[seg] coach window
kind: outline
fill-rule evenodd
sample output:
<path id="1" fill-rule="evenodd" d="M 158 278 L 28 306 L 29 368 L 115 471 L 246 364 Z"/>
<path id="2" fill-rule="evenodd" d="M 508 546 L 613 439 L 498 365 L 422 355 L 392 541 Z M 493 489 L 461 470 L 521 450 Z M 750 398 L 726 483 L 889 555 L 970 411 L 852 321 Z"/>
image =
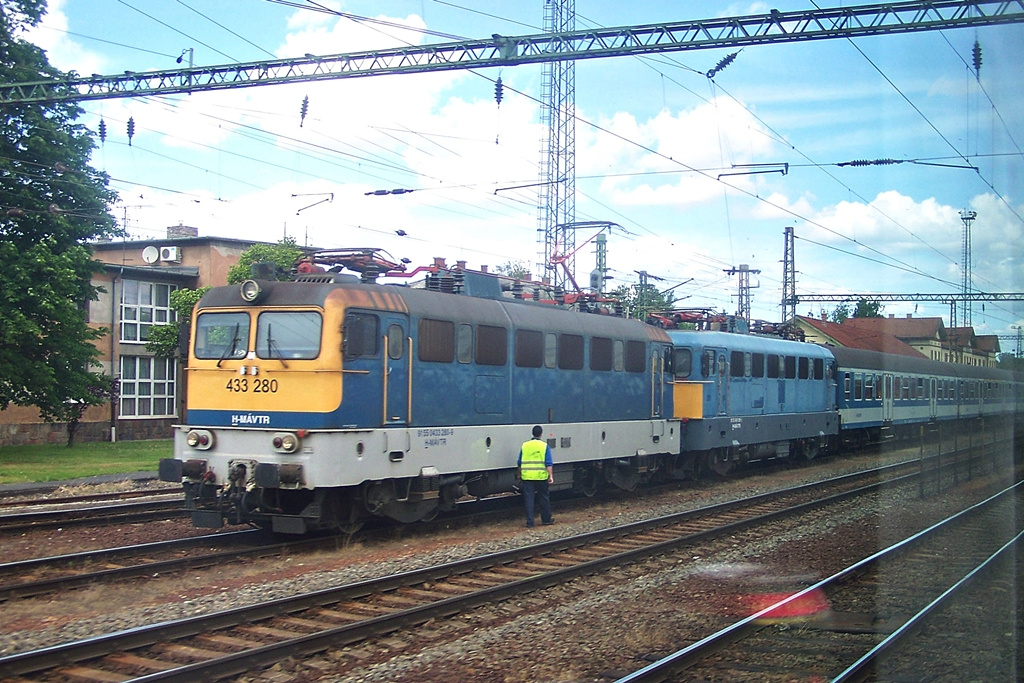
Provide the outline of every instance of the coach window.
<path id="1" fill-rule="evenodd" d="M 478 325 L 477 332 L 476 361 L 479 365 L 502 366 L 507 363 L 507 356 L 508 334 L 506 329 L 502 327 L 483 325 Z"/>
<path id="2" fill-rule="evenodd" d="M 779 371 L 780 367 L 780 363 L 779 356 L 775 354 L 769 354 L 767 357 L 767 378 L 778 378 L 780 375 Z"/>
<path id="3" fill-rule="evenodd" d="M 764 354 L 760 353 L 753 353 L 751 356 L 751 376 L 755 378 L 762 378 L 764 375 Z"/>
<path id="4" fill-rule="evenodd" d="M 851 380 L 850 373 L 844 373 L 844 393 L 845 401 L 849 404 L 851 397 Z"/>
<path id="5" fill-rule="evenodd" d="M 461 323 L 458 328 L 457 339 L 457 348 L 456 353 L 458 362 L 462 364 L 468 364 L 472 362 L 473 358 L 473 328 L 471 324 L 465 323 Z"/>
<path id="6" fill-rule="evenodd" d="M 636 341 L 628 341 L 626 345 L 625 370 L 628 372 L 641 373 L 646 371 L 646 346 L 644 342 Z"/>
<path id="7" fill-rule="evenodd" d="M 418 357 L 420 361 L 449 363 L 453 362 L 455 347 L 455 327 L 454 322 L 431 319 L 421 319 L 418 326 Z"/>
<path id="8" fill-rule="evenodd" d="M 527 367 L 540 368 L 544 363 L 544 334 L 538 331 L 526 330 L 517 330 L 515 334 L 515 366 L 520 367 Z"/>
<path id="9" fill-rule="evenodd" d="M 673 364 L 675 376 L 679 378 L 688 378 L 692 370 L 692 353 L 690 349 L 686 348 L 676 348 L 674 351 L 674 357 Z"/>
<path id="10" fill-rule="evenodd" d="M 796 378 L 796 358 L 792 356 L 785 356 L 785 379 L 792 379 Z"/>
<path id="11" fill-rule="evenodd" d="M 925 386 L 923 378 L 917 378 L 917 398 L 925 398 Z"/>
<path id="12" fill-rule="evenodd" d="M 798 357 L 798 379 L 808 379 L 810 376 L 809 359 L 805 357 Z"/>
<path id="13" fill-rule="evenodd" d="M 902 399 L 910 399 L 910 377 L 902 377 Z"/>
<path id="14" fill-rule="evenodd" d="M 859 401 L 863 399 L 863 375 L 859 373 L 855 375 L 854 382 L 854 399 Z"/>
<path id="15" fill-rule="evenodd" d="M 866 374 L 864 380 L 864 400 L 874 400 L 874 377 L 870 374 Z"/>
<path id="16" fill-rule="evenodd" d="M 558 369 L 579 370 L 583 368 L 584 352 L 584 344 L 583 337 L 579 335 L 561 334 L 559 336 L 557 357 L 558 361 Z"/>
<path id="17" fill-rule="evenodd" d="M 730 354 L 730 377 L 744 377 L 744 354 L 740 351 L 732 351 Z"/>
<path id="18" fill-rule="evenodd" d="M 612 371 L 612 339 L 601 337 L 592 337 L 590 341 L 590 369 L 596 371 Z"/>
<path id="19" fill-rule="evenodd" d="M 624 342 L 621 340 L 615 340 L 613 346 L 613 369 L 617 372 L 623 371 L 624 367 Z"/>

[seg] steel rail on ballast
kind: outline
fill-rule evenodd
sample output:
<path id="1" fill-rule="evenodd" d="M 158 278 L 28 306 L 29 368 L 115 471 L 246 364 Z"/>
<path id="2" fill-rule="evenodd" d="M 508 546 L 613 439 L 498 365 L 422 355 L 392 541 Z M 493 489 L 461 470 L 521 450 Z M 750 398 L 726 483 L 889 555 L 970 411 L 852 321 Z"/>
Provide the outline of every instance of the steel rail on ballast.
<path id="1" fill-rule="evenodd" d="M 849 486 L 846 490 L 670 539 L 655 542 L 633 549 L 609 552 L 606 556 L 487 588 L 312 633 L 132 679 L 139 681 L 186 681 L 232 675 L 294 655 L 312 653 L 330 646 L 342 645 L 527 592 L 561 584 L 570 579 L 672 551 L 684 546 L 875 491 L 880 487 L 912 481 L 917 473 L 898 475 L 899 469 L 912 469 L 917 462 L 896 464 L 724 503 L 524 547 L 402 573 L 254 605 L 152 625 L 0 658 L 0 676 L 17 676 L 194 635 L 344 601 L 501 566 L 517 561 L 579 548 L 746 507 L 756 508 L 792 495 L 812 495 L 815 490 Z M 857 485 L 871 477 L 877 480 L 867 485 Z"/>
<path id="2" fill-rule="evenodd" d="M 1016 494 L 1024 489 L 1024 482 L 1018 482 L 993 495 L 903 540 L 873 554 L 816 583 L 754 613 L 721 630 L 616 681 L 616 683 L 654 683 L 662 681 L 680 671 L 692 667 L 695 663 L 762 628 L 761 620 L 806 597 L 836 586 L 844 581 L 929 539 L 934 535 L 948 530 L 954 525 L 1000 501 L 1006 496 Z M 941 599 L 947 599 L 958 589 L 963 587 L 996 557 L 1015 544 L 1021 537 L 1021 532 L 1015 531 L 1015 537 L 978 565 L 956 584 L 915 614 L 889 637 L 866 654 L 836 678 L 832 682 L 851 680 L 894 642 L 913 630 L 912 621 L 915 626 L 937 606 Z"/>

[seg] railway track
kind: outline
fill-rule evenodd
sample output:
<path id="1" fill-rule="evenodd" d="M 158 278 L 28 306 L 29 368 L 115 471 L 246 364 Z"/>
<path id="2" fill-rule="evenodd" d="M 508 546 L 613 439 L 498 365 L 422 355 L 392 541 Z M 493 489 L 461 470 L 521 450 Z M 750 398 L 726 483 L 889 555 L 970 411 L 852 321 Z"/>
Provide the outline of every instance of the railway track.
<path id="1" fill-rule="evenodd" d="M 567 580 L 661 555 L 726 534 L 856 496 L 886 486 L 915 484 L 917 463 L 909 463 L 796 488 L 532 546 L 199 617 L 194 617 L 0 658 L 0 677 L 28 676 L 37 681 L 129 679 L 143 677 L 148 681 L 190 680 L 226 677 L 296 656 L 339 647 L 546 587 L 564 584 Z"/>
<path id="2" fill-rule="evenodd" d="M 177 495 L 181 493 L 181 486 L 148 489 L 141 489 L 80 495 L 43 498 L 24 498 L 25 491 L 14 491 L 5 493 L 3 497 L 12 498 L 7 500 L 0 500 L 0 508 L 31 507 L 39 507 L 59 505 L 88 503 L 106 501 L 119 501 L 147 497 L 153 497 L 165 495 Z M 31 491 L 36 495 L 57 490 L 57 486 L 50 486 L 42 489 Z"/>
<path id="3" fill-rule="evenodd" d="M 686 680 L 755 680 L 768 675 L 788 680 L 829 680 L 835 683 L 863 679 L 881 666 L 880 661 L 908 642 L 930 617 L 977 582 L 986 581 L 986 572 L 1002 562 L 1011 562 L 1024 537 L 1024 483 L 1019 483 L 910 537 L 848 567 L 642 669 L 620 679 L 618 683 L 649 683 L 678 679 L 684 671 Z M 800 604 L 822 604 L 825 594 L 832 607 L 800 621 L 782 618 Z"/>
<path id="4" fill-rule="evenodd" d="M 20 533 L 31 530 L 61 528 L 76 526 L 141 522 L 146 521 L 184 517 L 190 514 L 184 508 L 182 497 L 177 494 L 160 500 L 138 501 L 58 509 L 30 511 L 4 514 L 0 515 L 0 534 Z"/>

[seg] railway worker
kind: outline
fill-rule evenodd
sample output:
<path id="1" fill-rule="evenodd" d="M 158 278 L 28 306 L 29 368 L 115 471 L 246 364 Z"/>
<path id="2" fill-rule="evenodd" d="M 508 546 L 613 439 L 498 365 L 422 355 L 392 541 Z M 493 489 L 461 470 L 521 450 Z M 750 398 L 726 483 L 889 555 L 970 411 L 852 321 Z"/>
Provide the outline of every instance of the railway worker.
<path id="1" fill-rule="evenodd" d="M 517 464 L 521 481 L 526 514 L 526 526 L 531 529 L 534 525 L 534 511 L 535 499 L 539 499 L 542 524 L 549 525 L 554 523 L 551 510 L 549 491 L 549 485 L 553 483 L 553 460 L 550 446 L 540 438 L 544 429 L 538 425 L 532 429 L 533 438 L 522 444 Z"/>

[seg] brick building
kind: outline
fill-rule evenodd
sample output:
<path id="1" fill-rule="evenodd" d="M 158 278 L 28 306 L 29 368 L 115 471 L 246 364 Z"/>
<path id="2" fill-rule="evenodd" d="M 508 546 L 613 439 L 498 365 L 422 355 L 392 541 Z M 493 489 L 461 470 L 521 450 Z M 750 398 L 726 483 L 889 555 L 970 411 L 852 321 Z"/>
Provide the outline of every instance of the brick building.
<path id="1" fill-rule="evenodd" d="M 120 378 L 120 397 L 114 404 L 91 407 L 83 417 L 75 437 L 83 441 L 164 438 L 171 437 L 171 426 L 183 416 L 182 367 L 177 359 L 157 358 L 145 350 L 150 326 L 174 321 L 174 314 L 170 307 L 170 292 L 180 288 L 192 289 L 226 284 L 228 272 L 247 248 L 262 242 L 214 237 L 199 237 L 197 229 L 179 225 L 167 229 L 166 239 L 91 243 L 94 258 L 104 264 L 103 270 L 94 276 L 93 284 L 101 288 L 98 300 L 88 303 L 88 324 L 95 328 L 105 328 L 109 332 L 97 342 L 101 372 Z M 67 439 L 65 423 L 44 423 L 35 407 L 11 406 L 0 413 L 0 446 L 27 443 L 63 443 Z"/>

